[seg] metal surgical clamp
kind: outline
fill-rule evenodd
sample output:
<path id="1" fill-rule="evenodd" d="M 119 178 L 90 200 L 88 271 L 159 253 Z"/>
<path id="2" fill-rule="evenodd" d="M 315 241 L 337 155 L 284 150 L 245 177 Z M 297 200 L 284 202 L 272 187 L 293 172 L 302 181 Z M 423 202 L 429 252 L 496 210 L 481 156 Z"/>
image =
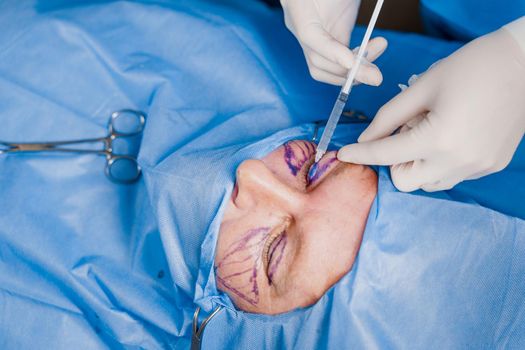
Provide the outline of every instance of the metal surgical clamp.
<path id="1" fill-rule="evenodd" d="M 114 141 L 120 138 L 127 138 L 139 135 L 143 132 L 146 117 L 143 112 L 128 109 L 124 109 L 112 113 L 109 120 L 108 127 L 108 134 L 103 137 L 82 139 L 78 140 L 58 141 L 27 143 L 15 143 L 0 141 L 0 154 L 15 153 L 38 152 L 60 152 L 104 155 L 106 159 L 105 175 L 112 181 L 118 183 L 129 184 L 135 182 L 140 177 L 141 169 L 135 156 L 131 155 L 123 155 L 114 153 Z M 68 148 L 67 146 L 71 146 L 95 143 L 102 143 L 103 147 L 99 149 Z"/>
<path id="2" fill-rule="evenodd" d="M 219 305 L 209 316 L 205 318 L 199 328 L 198 323 L 198 318 L 200 311 L 200 307 L 197 307 L 193 317 L 192 337 L 191 342 L 191 346 L 190 350 L 199 350 L 201 349 L 203 333 L 206 326 L 213 317 L 223 309 Z"/>

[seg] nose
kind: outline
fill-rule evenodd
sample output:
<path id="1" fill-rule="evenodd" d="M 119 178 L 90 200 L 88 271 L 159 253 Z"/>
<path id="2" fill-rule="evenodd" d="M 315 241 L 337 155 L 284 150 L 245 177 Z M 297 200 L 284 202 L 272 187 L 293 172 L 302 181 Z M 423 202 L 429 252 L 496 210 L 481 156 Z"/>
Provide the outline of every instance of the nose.
<path id="1" fill-rule="evenodd" d="M 237 176 L 238 194 L 235 203 L 240 209 L 248 209 L 260 205 L 266 205 L 270 206 L 275 210 L 283 210 L 290 214 L 293 214 L 299 211 L 305 199 L 305 194 L 295 189 L 288 185 L 280 179 L 260 160 L 246 160 L 237 168 Z"/>

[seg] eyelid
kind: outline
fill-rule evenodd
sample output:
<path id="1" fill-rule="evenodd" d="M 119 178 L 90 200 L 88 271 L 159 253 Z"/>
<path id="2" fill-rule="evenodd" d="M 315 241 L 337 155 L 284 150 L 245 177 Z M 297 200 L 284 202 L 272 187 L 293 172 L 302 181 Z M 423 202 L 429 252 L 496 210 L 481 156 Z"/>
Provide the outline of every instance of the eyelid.
<path id="1" fill-rule="evenodd" d="M 309 184 L 308 176 L 309 172 L 310 169 L 315 162 L 315 155 L 313 155 L 303 166 L 300 170 L 297 176 L 298 177 L 300 177 L 301 181 L 304 183 L 305 187 Z"/>
<path id="2" fill-rule="evenodd" d="M 262 253 L 263 266 L 267 275 L 268 263 L 269 263 L 268 258 L 269 249 L 273 242 L 281 235 L 285 233 L 290 226 L 291 222 L 291 218 L 285 218 L 282 224 L 275 227 L 268 236 L 264 245 Z"/>

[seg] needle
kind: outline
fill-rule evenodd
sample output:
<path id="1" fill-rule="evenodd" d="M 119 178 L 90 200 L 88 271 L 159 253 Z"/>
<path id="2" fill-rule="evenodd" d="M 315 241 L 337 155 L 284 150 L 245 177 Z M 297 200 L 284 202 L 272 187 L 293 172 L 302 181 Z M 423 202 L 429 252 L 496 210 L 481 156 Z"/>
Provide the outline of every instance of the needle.
<path id="1" fill-rule="evenodd" d="M 361 64 L 370 38 L 383 4 L 384 0 L 378 0 L 359 49 L 356 61 L 352 67 L 347 77 L 347 79 L 340 92 L 331 113 L 316 150 L 315 162 L 317 163 L 326 152 L 338 122 L 348 99 L 351 89 L 359 68 Z"/>

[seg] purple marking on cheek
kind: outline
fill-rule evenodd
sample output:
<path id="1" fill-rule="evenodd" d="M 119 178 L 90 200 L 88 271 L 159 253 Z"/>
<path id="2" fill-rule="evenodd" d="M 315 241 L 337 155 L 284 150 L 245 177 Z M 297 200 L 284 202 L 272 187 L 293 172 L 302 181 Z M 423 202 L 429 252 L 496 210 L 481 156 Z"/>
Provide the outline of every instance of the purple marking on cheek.
<path id="1" fill-rule="evenodd" d="M 257 280 L 257 270 L 258 269 L 254 268 L 252 270 L 252 275 L 250 279 L 250 282 L 252 282 L 252 288 L 251 292 L 258 297 L 259 294 Z"/>
<path id="2" fill-rule="evenodd" d="M 249 230 L 241 236 L 238 240 L 234 242 L 229 246 L 225 255 L 221 260 L 217 266 L 219 268 L 225 265 L 233 264 L 233 263 L 246 261 L 249 256 L 239 260 L 231 260 L 230 257 L 234 254 L 244 250 L 248 250 L 253 247 L 265 239 L 271 228 L 265 227 L 261 227 Z"/>
<path id="3" fill-rule="evenodd" d="M 269 254 L 268 276 L 270 284 L 270 286 L 273 282 L 273 277 L 279 266 L 284 254 L 284 250 L 287 244 L 287 236 L 285 232 L 279 239 Z M 275 255 L 275 260 L 274 258 Z"/>
<path id="4" fill-rule="evenodd" d="M 251 271 L 251 268 L 248 268 L 248 269 L 238 272 L 230 274 L 231 275 L 223 276 L 223 279 L 227 279 L 241 275 L 250 271 Z"/>
<path id="5" fill-rule="evenodd" d="M 309 159 L 310 159 L 312 151 L 309 143 L 299 143 L 295 142 L 296 147 L 302 152 L 299 155 L 291 146 L 292 142 L 288 142 L 284 144 L 284 159 L 293 176 L 297 176 L 298 173 Z"/>
<path id="6" fill-rule="evenodd" d="M 251 297 L 245 294 L 236 288 L 230 285 L 228 281 L 224 279 L 217 275 L 216 277 L 220 284 L 222 284 L 225 288 L 229 290 L 252 305 L 256 305 L 259 301 L 254 301 Z"/>
<path id="7" fill-rule="evenodd" d="M 260 259 L 265 240 L 270 232 L 270 228 L 266 227 L 260 227 L 246 231 L 238 240 L 234 242 L 227 248 L 226 253 L 219 262 L 215 265 L 217 281 L 227 289 L 250 304 L 255 305 L 259 302 L 259 290 L 257 280 L 257 271 L 261 263 Z M 235 273 L 230 270 L 227 276 L 223 270 L 226 266 L 230 266 L 234 272 L 237 265 L 240 264 Z M 250 259 L 253 265 L 247 269 L 245 264 L 250 264 Z M 247 283 L 242 283 L 243 279 Z M 233 277 L 237 280 L 232 281 Z"/>
<path id="8" fill-rule="evenodd" d="M 308 183 L 312 183 L 319 179 L 327 170 L 337 159 L 337 157 L 333 157 L 335 158 L 331 158 L 327 161 L 321 165 L 318 163 L 314 164 L 311 168 L 308 174 Z"/>

